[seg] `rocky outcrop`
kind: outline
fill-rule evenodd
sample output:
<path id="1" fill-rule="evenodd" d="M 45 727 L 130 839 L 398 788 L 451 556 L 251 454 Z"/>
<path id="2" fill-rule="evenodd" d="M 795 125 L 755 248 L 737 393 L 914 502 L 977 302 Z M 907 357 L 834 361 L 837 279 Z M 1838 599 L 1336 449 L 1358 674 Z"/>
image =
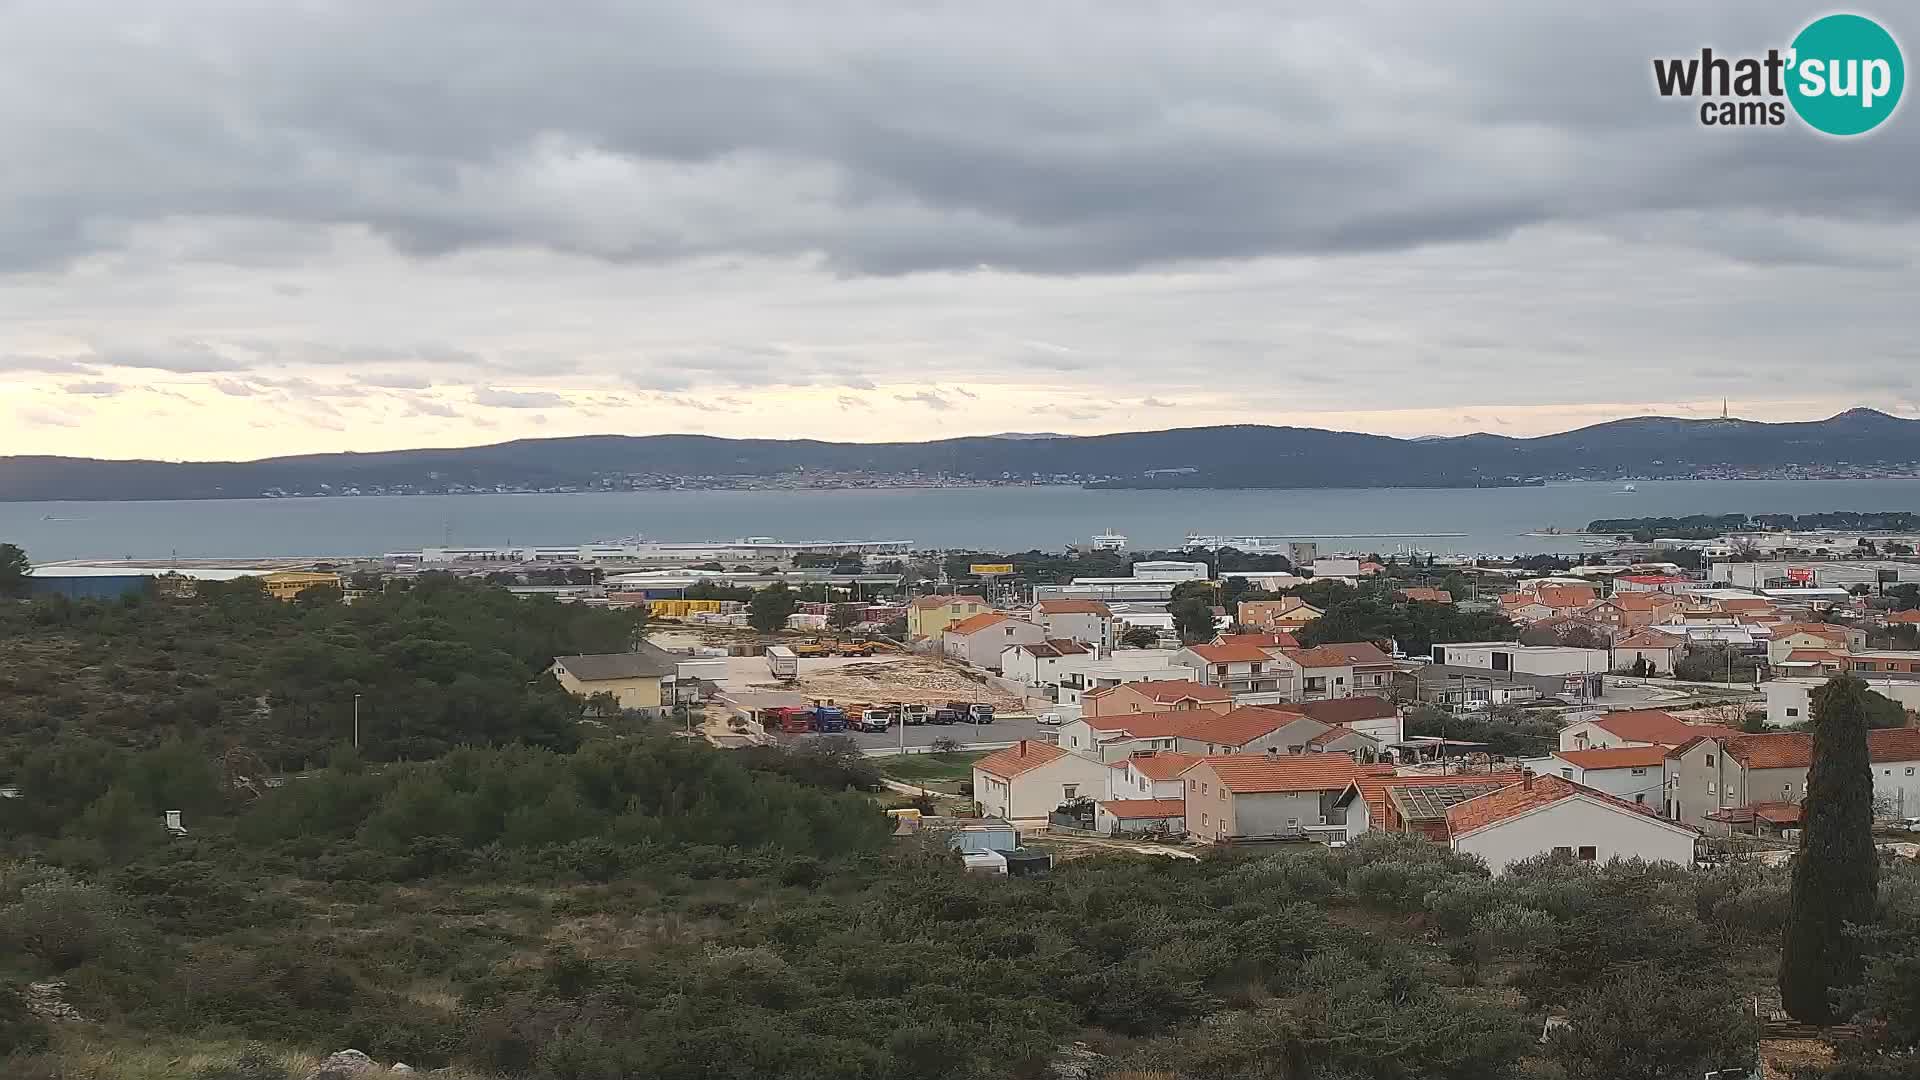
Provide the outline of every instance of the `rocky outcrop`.
<path id="1" fill-rule="evenodd" d="M 79 1022 L 85 1019 L 74 1007 L 64 1001 L 65 983 L 58 981 L 28 983 L 23 994 L 28 1009 L 41 1020 L 52 1022 Z"/>
<path id="2" fill-rule="evenodd" d="M 304 1080 L 352 1080 L 374 1069 L 376 1064 L 364 1053 L 356 1049 L 344 1049 L 329 1055 L 312 1071 L 307 1074 Z"/>

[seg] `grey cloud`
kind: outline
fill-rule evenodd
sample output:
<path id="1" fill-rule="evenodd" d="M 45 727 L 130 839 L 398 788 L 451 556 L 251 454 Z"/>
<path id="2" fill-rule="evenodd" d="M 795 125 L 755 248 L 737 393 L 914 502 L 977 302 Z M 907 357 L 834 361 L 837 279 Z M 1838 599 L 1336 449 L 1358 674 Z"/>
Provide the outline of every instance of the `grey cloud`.
<path id="1" fill-rule="evenodd" d="M 1174 402 L 1168 401 L 1155 397 L 1148 397 L 1142 399 L 1139 403 L 1141 407 L 1159 409 L 1173 408 L 1177 407 Z"/>
<path id="2" fill-rule="evenodd" d="M 1476 3 L 1473 10 L 1363 3 L 1290 17 L 1284 8 L 1246 6 L 1191 20 L 1179 7 L 998 4 L 872 12 L 769 0 L 749 5 L 589 5 L 557 25 L 532 8 L 458 0 L 316 9 L 300 16 L 185 0 L 131 32 L 127 9 L 111 0 L 79 0 L 15 13 L 0 56 L 27 92 L 0 150 L 37 165 L 0 181 L 0 243 L 12 266 L 45 266 L 120 244 L 139 223 L 202 217 L 368 228 L 421 257 L 491 246 L 532 246 L 620 261 L 743 254 L 812 259 L 849 274 L 994 268 L 1061 274 L 1269 254 L 1377 251 L 1500 238 L 1531 225 L 1722 207 L 1867 223 L 1913 219 L 1916 124 L 1840 145 L 1799 130 L 1705 131 L 1687 104 L 1654 97 L 1649 60 L 1715 43 L 1754 50 L 1784 43 L 1807 13 L 1786 0 L 1693 10 L 1646 2 L 1608 7 Z M 140 130 L 151 137 L 102 145 L 73 130 Z M 1913 15 L 1897 7 L 1884 15 L 1897 36 L 1920 41 Z M 1752 239 L 1735 257 L 1771 260 L 1796 253 Z M 633 109 L 633 101 L 699 102 L 698 109 Z M 272 230 L 240 230 L 235 245 L 271 243 Z"/>
<path id="3" fill-rule="evenodd" d="M 410 415 L 455 418 L 461 415 L 458 411 L 445 403 L 430 399 L 416 397 L 409 400 L 408 405 L 408 411 Z"/>
<path id="4" fill-rule="evenodd" d="M 520 391 L 504 390 L 488 387 L 481 387 L 473 389 L 472 396 L 476 404 L 490 407 L 516 409 L 534 409 L 562 407 L 569 405 L 567 398 L 554 393 L 542 391 Z"/>
<path id="5" fill-rule="evenodd" d="M 910 395 L 894 395 L 894 400 L 908 404 L 920 404 L 937 411 L 945 411 L 954 408 L 953 403 L 939 392 L 932 390 L 923 390 Z"/>
<path id="6" fill-rule="evenodd" d="M 84 396 L 112 396 L 120 394 L 128 388 L 117 382 L 98 380 L 65 383 L 61 388 L 65 394 Z"/>
<path id="7" fill-rule="evenodd" d="M 0 356 L 0 372 L 21 372 L 47 374 L 74 374 L 91 375 L 96 373 L 96 369 L 91 365 L 67 358 L 26 355 Z"/>
<path id="8" fill-rule="evenodd" d="M 97 361 L 101 366 L 147 369 L 183 374 L 239 371 L 247 366 L 240 359 L 227 355 L 200 341 L 183 340 L 161 345 L 116 345 L 98 346 L 95 350 Z"/>
<path id="9" fill-rule="evenodd" d="M 368 386 L 391 389 L 422 390 L 430 388 L 433 384 L 433 380 L 424 376 L 406 373 L 389 372 L 364 374 L 357 377 L 359 382 Z"/>
<path id="10" fill-rule="evenodd" d="M 15 410 L 16 416 L 25 424 L 36 426 L 49 426 L 71 428 L 78 427 L 85 419 L 85 415 L 77 415 L 36 406 L 23 406 Z"/>
<path id="11" fill-rule="evenodd" d="M 258 396 L 262 391 L 256 387 L 244 381 L 236 379 L 218 378 L 211 381 L 210 385 L 224 395 L 238 397 Z"/>

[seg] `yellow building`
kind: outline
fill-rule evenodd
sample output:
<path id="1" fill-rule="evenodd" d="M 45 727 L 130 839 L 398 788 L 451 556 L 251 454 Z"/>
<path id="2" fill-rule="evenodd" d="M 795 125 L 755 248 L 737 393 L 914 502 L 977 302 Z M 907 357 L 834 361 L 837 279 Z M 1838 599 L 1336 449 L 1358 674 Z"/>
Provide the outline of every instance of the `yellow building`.
<path id="1" fill-rule="evenodd" d="M 290 602 L 307 589 L 318 587 L 342 588 L 343 584 L 339 574 L 327 572 L 284 571 L 267 574 L 260 579 L 263 589 L 271 596 L 282 601 Z"/>
<path id="2" fill-rule="evenodd" d="M 642 641 L 634 652 L 556 657 L 550 669 L 564 690 L 585 701 L 601 694 L 612 694 L 620 709 L 659 714 L 667 703 L 666 685 L 674 679 L 677 669 L 674 657 Z"/>
<path id="3" fill-rule="evenodd" d="M 907 615 L 907 631 L 910 639 L 929 638 L 939 640 L 947 628 L 968 618 L 991 610 L 984 598 L 970 594 L 919 596 L 909 605 Z"/>

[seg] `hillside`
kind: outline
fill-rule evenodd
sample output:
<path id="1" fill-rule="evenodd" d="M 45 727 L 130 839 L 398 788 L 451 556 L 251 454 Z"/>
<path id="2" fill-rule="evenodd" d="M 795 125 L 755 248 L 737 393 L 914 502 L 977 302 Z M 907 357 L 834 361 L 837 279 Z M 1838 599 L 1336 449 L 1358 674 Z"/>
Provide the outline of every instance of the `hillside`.
<path id="1" fill-rule="evenodd" d="M 1775 424 L 1725 419 L 1630 418 L 1525 440 L 1485 434 L 1409 439 L 1307 428 L 1244 425 L 1048 438 L 971 437 L 918 443 L 838 443 L 813 440 L 728 439 L 696 435 L 596 436 L 527 440 L 475 447 L 293 456 L 246 462 L 115 461 L 39 456 L 0 457 L 0 500 L 248 498 L 270 493 L 397 492 L 646 486 L 800 474 L 930 475 L 978 481 L 1064 479 L 1119 487 L 1266 488 L 1507 485 L 1533 478 L 1687 477 L 1707 472 L 1885 467 L 1920 463 L 1920 422 L 1858 408 L 1821 421 Z"/>

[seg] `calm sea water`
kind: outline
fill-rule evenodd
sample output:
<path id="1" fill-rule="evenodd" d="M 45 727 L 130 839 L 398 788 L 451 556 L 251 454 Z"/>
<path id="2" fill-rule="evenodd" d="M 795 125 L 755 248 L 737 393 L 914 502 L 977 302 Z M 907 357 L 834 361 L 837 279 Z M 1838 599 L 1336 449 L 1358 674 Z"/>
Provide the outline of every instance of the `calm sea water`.
<path id="1" fill-rule="evenodd" d="M 753 491 L 377 497 L 210 501 L 0 503 L 0 541 L 21 544 L 36 559 L 369 555 L 441 544 L 562 544 L 633 535 L 668 541 L 726 540 L 753 534 L 791 540 L 910 539 L 923 546 L 1023 550 L 1084 542 L 1109 529 L 1129 535 L 1135 548 L 1177 547 L 1188 532 L 1321 537 L 1321 549 L 1392 552 L 1401 549 L 1493 554 L 1584 550 L 1568 538 L 1524 536 L 1547 526 L 1576 530 L 1595 518 L 1702 513 L 1920 510 L 1920 480 L 1643 482 L 1629 495 L 1613 484 L 1581 483 L 1506 489 L 1332 489 L 1289 491 L 1110 491 L 1064 487 L 907 490 Z"/>

